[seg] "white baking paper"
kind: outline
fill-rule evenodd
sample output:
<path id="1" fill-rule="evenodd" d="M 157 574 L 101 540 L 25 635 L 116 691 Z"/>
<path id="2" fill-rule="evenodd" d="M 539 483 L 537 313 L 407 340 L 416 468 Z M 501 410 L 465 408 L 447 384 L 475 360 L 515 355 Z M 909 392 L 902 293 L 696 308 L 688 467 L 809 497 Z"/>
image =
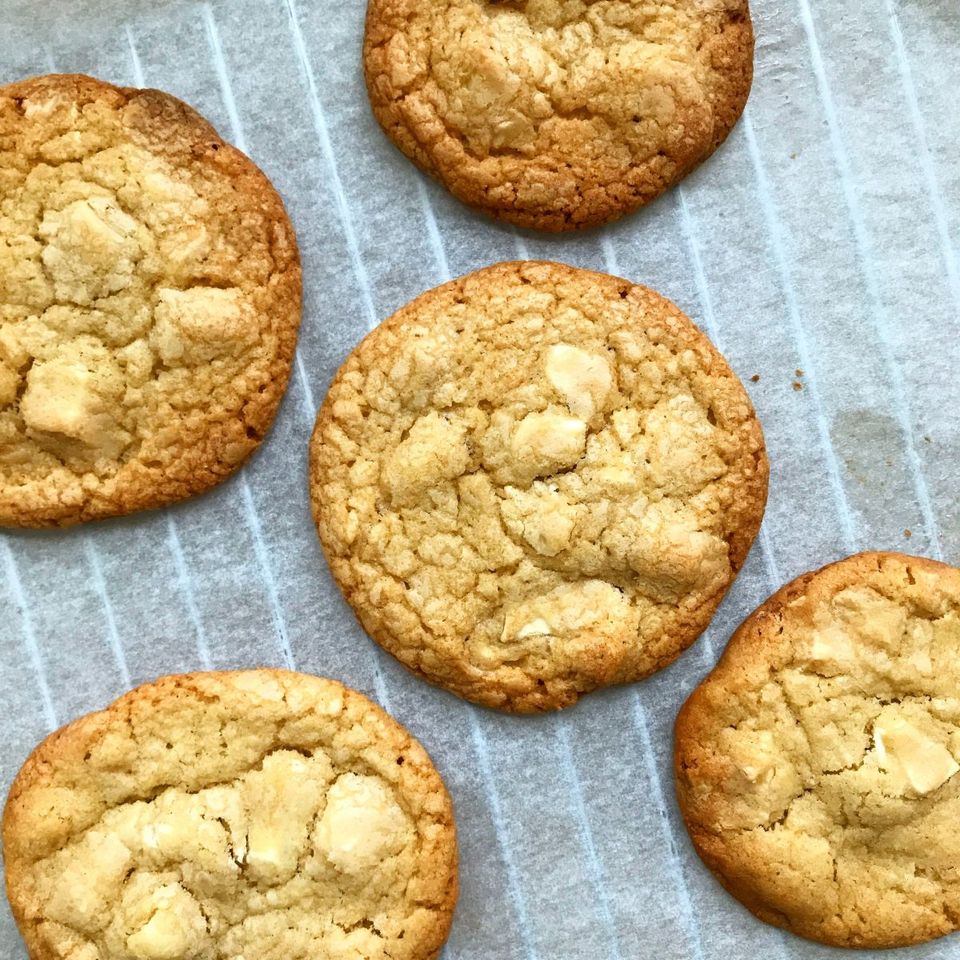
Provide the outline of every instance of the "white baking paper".
<path id="1" fill-rule="evenodd" d="M 756 81 L 746 114 L 722 149 L 684 184 L 641 212 L 601 231 L 562 237 L 522 234 L 475 215 L 423 177 L 386 141 L 369 112 L 359 63 L 365 0 L 0 0 L 0 83 L 48 71 L 86 72 L 119 84 L 157 86 L 191 103 L 269 174 L 287 202 L 302 249 L 306 298 L 296 371 L 271 436 L 247 468 L 210 494 L 170 509 L 66 531 L 0 534 L 0 696 L 5 718 L 0 747 L 0 785 L 5 790 L 27 753 L 51 728 L 105 704 L 132 685 L 168 672 L 274 664 L 335 677 L 377 699 L 425 743 L 454 795 L 461 848 L 462 892 L 446 960 L 689 960 L 839 956 L 761 924 L 724 892 L 693 853 L 675 808 L 671 772 L 672 722 L 684 697 L 715 661 L 735 625 L 783 581 L 860 548 L 898 549 L 960 562 L 960 338 L 960 109 L 960 7 L 955 0 L 755 0 Z M 337 365 L 369 329 L 413 296 L 449 277 L 517 256 L 543 257 L 614 272 L 658 288 L 704 327 L 748 386 L 765 428 L 773 470 L 768 515 L 748 563 L 707 634 L 673 666 L 640 685 L 594 694 L 559 715 L 519 719 L 476 708 L 413 678 L 367 639 L 333 586 L 316 541 L 307 504 L 306 444 L 318 404 Z M 5 905 L 0 914 L 0 957 L 23 960 L 25 952 Z M 949 938 L 887 957 L 960 958 L 960 937 Z"/>

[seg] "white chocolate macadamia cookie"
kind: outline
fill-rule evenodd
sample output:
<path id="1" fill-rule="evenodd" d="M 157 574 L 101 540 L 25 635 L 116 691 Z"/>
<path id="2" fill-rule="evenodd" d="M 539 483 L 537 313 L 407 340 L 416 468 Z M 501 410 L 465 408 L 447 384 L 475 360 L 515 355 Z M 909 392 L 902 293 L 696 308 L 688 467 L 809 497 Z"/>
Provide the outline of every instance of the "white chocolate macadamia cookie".
<path id="1" fill-rule="evenodd" d="M 492 266 L 420 296 L 367 336 L 342 366 L 320 411 L 311 446 L 311 498 L 319 535 L 335 578 L 369 634 L 419 675 L 480 703 L 518 712 L 565 707 L 589 689 L 640 679 L 670 662 L 702 632 L 745 558 L 764 511 L 768 470 L 761 431 L 745 390 L 713 346 L 673 305 L 652 291 L 613 277 L 549 263 L 529 262 Z"/>
<path id="2" fill-rule="evenodd" d="M 257 448 L 270 426 L 288 380 L 300 318 L 301 276 L 295 237 L 281 200 L 264 175 L 188 106 L 161 91 L 118 88 L 86 76 L 53 74 L 0 87 L 0 526 L 61 526 L 167 504 L 204 491 L 228 476 Z"/>
<path id="3" fill-rule="evenodd" d="M 388 136 L 408 157 L 466 203 L 490 215 L 524 227 L 553 231 L 573 230 L 607 222 L 650 202 L 704 161 L 722 143 L 743 111 L 752 82 L 754 38 L 747 0 L 369 0 L 363 65 L 372 111 Z"/>
<path id="4" fill-rule="evenodd" d="M 960 570 L 933 561 L 891 553 L 863 553 L 798 578 L 765 602 L 736 632 L 720 662 L 683 707 L 676 728 L 676 774 L 680 806 L 696 850 L 726 888 L 762 920 L 835 947 L 901 947 L 939 937 L 960 928 L 960 711 L 958 680 L 960 645 Z"/>
<path id="5" fill-rule="evenodd" d="M 424 750 L 403 728 L 363 696 L 331 681 L 284 671 L 262 670 L 167 677 L 132 691 L 102 711 L 77 720 L 46 739 L 24 764 L 11 789 L 3 824 L 7 893 L 32 960 L 323 960 L 434 960 L 446 939 L 457 894 L 456 842 L 450 798 Z"/>

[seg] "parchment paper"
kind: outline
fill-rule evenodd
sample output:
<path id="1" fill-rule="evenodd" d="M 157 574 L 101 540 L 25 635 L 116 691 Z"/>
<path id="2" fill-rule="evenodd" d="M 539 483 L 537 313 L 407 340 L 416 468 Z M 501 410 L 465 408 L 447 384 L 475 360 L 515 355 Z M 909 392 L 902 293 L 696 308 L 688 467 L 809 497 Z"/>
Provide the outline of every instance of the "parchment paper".
<path id="1" fill-rule="evenodd" d="M 606 958 L 816 958 L 840 954 L 763 926 L 725 894 L 694 855 L 678 817 L 669 765 L 673 720 L 683 698 L 715 661 L 736 623 L 786 579 L 861 548 L 899 549 L 960 562 L 957 495 L 960 454 L 960 263 L 960 110 L 960 7 L 955 0 L 754 0 L 758 70 L 747 113 L 719 153 L 683 184 L 647 209 L 599 232 L 556 238 L 520 234 L 474 215 L 420 175 L 384 138 L 369 113 L 358 64 L 365 0 L 221 0 L 217 2 L 0 0 L 0 83 L 54 70 L 87 72 L 119 84 L 162 87 L 192 104 L 267 171 L 283 195 L 299 234 L 307 298 L 295 375 L 272 434 L 246 469 L 210 494 L 171 509 L 66 531 L 0 534 L 0 696 L 5 718 L 0 748 L 0 786 L 4 791 L 30 749 L 53 727 L 104 704 L 134 684 L 172 671 L 279 664 L 337 678 L 379 700 L 425 743 L 454 794 L 462 855 L 462 894 L 446 955 L 449 960 L 602 960 Z M 337 365 L 371 327 L 415 295 L 451 276 L 524 254 L 608 270 L 650 285 L 672 298 L 710 334 L 748 386 L 764 426 L 774 473 L 763 533 L 708 634 L 670 668 L 643 684 L 587 696 L 578 707 L 558 715 L 520 720 L 472 707 L 413 678 L 368 641 L 338 594 L 321 558 L 306 504 L 306 444 L 316 408 Z M 26 954 L 4 903 L 0 917 L 0 956 L 22 960 Z M 960 936 L 902 953 L 914 959 L 960 957 Z"/>

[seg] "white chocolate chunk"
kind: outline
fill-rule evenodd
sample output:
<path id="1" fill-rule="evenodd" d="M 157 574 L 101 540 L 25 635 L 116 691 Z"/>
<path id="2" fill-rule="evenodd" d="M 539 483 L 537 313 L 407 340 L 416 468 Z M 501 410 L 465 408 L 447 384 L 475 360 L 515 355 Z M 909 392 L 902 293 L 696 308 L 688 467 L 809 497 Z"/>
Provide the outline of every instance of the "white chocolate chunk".
<path id="1" fill-rule="evenodd" d="M 162 289 L 159 293 L 159 301 L 154 312 L 155 325 L 150 337 L 150 344 L 167 364 L 189 364 L 206 363 L 218 357 L 237 356 L 256 341 L 259 334 L 254 310 L 239 290 L 201 287 L 194 287 L 186 290 Z"/>
<path id="2" fill-rule="evenodd" d="M 512 110 L 507 118 L 496 123 L 492 132 L 492 145 L 496 148 L 510 147 L 518 148 L 530 143 L 535 135 L 535 129 L 533 123 L 519 111 Z"/>
<path id="3" fill-rule="evenodd" d="M 814 631 L 811 640 L 809 658 L 813 662 L 841 664 L 852 662 L 854 658 L 854 652 L 850 637 L 841 626 L 834 624 L 828 624 L 823 627 Z"/>
<path id="4" fill-rule="evenodd" d="M 178 960 L 189 945 L 190 937 L 173 911 L 160 909 L 156 911 L 146 925 L 128 938 L 127 947 L 137 957 L 146 960 Z"/>
<path id="5" fill-rule="evenodd" d="M 599 468 L 593 474 L 593 479 L 614 495 L 624 494 L 632 492 L 637 487 L 637 472 L 633 469 L 620 465 Z"/>
<path id="6" fill-rule="evenodd" d="M 566 344 L 557 344 L 550 347 L 546 355 L 545 368 L 547 379 L 563 398 L 571 412 L 578 417 L 588 420 L 603 404 L 613 383 L 609 364 L 605 358 Z"/>
<path id="7" fill-rule="evenodd" d="M 135 932 L 127 938 L 126 947 L 137 960 L 187 960 L 197 955 L 197 949 L 205 931 L 205 924 L 196 901 L 179 883 L 172 883 L 160 887 L 153 892 L 146 906 L 155 908 L 148 920 Z"/>
<path id="8" fill-rule="evenodd" d="M 261 770 L 250 777 L 248 799 L 251 815 L 247 833 L 247 865 L 255 875 L 274 882 L 292 875 L 296 869 L 300 853 L 306 844 L 307 826 L 309 819 L 320 802 L 319 786 L 314 790 L 307 775 L 308 766 L 304 758 L 291 751 L 281 751 L 267 757 Z M 301 788 L 292 794 L 285 786 L 290 783 L 301 783 Z"/>
<path id="9" fill-rule="evenodd" d="M 741 768 L 744 774 L 751 783 L 767 783 L 774 777 L 775 770 L 772 766 L 766 765 L 746 765 Z"/>
<path id="10" fill-rule="evenodd" d="M 251 826 L 248 835 L 247 863 L 261 874 L 279 873 L 287 867 L 293 858 L 295 851 L 290 849 L 293 837 L 282 829 L 278 829 L 269 824 L 259 823 Z"/>
<path id="11" fill-rule="evenodd" d="M 538 553 L 544 556 L 555 556 L 568 546 L 577 520 L 577 508 L 568 501 L 566 497 L 538 480 L 529 491 L 510 486 L 505 487 L 505 497 L 501 503 L 501 513 L 504 523 L 513 535 L 521 537 Z"/>
<path id="12" fill-rule="evenodd" d="M 319 764 L 292 751 L 277 751 L 266 758 L 261 769 L 250 774 L 245 785 L 247 807 L 250 812 L 247 834 L 246 865 L 254 877 L 276 884 L 294 875 L 301 852 L 306 848 L 309 824 L 321 802 L 324 782 Z M 289 790 L 289 783 L 301 783 L 301 789 Z"/>
<path id="13" fill-rule="evenodd" d="M 522 639 L 532 636 L 549 636 L 551 633 L 551 627 L 543 618 L 537 618 L 519 629 L 515 635 L 517 639 Z"/>
<path id="14" fill-rule="evenodd" d="M 960 766 L 944 745 L 930 738 L 904 719 L 895 715 L 886 717 L 875 724 L 873 735 L 875 748 L 880 765 L 890 772 L 902 774 L 905 780 L 917 793 L 926 794 L 938 788 L 960 771 Z"/>
<path id="15" fill-rule="evenodd" d="M 326 807 L 315 832 L 315 845 L 335 867 L 347 873 L 355 873 L 371 870 L 385 858 L 398 852 L 408 840 L 410 829 L 407 818 L 383 783 L 375 777 L 347 773 L 338 778 L 327 793 Z"/>
<path id="16" fill-rule="evenodd" d="M 834 618 L 847 626 L 849 630 L 857 636 L 861 645 L 868 650 L 881 650 L 891 654 L 898 650 L 907 627 L 907 612 L 899 603 L 886 597 L 869 587 L 851 587 L 837 593 L 832 602 Z"/>
<path id="17" fill-rule="evenodd" d="M 731 737 L 729 743 L 732 759 L 749 782 L 756 785 L 766 785 L 772 781 L 776 773 L 777 755 L 776 744 L 773 734 L 767 730 L 740 730 L 735 737 Z"/>
<path id="18" fill-rule="evenodd" d="M 587 580 L 579 583 L 565 584 L 541 596 L 532 598 L 507 611 L 501 635 L 502 641 L 540 635 L 562 637 L 584 629 L 595 629 L 602 626 L 617 629 L 628 616 L 629 602 L 617 588 L 601 580 Z M 546 632 L 539 632 L 545 626 Z"/>
<path id="19" fill-rule="evenodd" d="M 381 480 L 395 502 L 412 502 L 426 490 L 444 481 L 457 477 L 467 469 L 470 457 L 466 441 L 466 428 L 464 424 L 435 412 L 430 412 L 413 423 L 406 437 L 387 459 L 382 468 Z"/>
<path id="20" fill-rule="evenodd" d="M 141 840 L 145 848 L 152 850 L 160 850 L 163 836 L 171 832 L 171 828 L 169 824 L 163 823 L 149 823 L 143 829 L 141 835 Z"/>
<path id="21" fill-rule="evenodd" d="M 517 459 L 534 467 L 539 474 L 572 466 L 582 455 L 585 447 L 586 425 L 584 421 L 548 411 L 543 413 L 535 412 L 524 417 L 515 430 L 512 441 L 512 450 Z"/>
<path id="22" fill-rule="evenodd" d="M 20 414 L 29 430 L 81 442 L 100 451 L 109 458 L 116 458 L 122 450 L 127 436 L 118 426 L 98 390 L 98 378 L 84 363 L 66 358 L 56 358 L 49 361 L 34 364 L 27 377 L 27 386 L 20 403 Z"/>
<path id="23" fill-rule="evenodd" d="M 88 306 L 94 300 L 126 289 L 131 283 L 136 263 L 143 254 L 136 237 L 139 224 L 112 201 L 104 197 L 91 197 L 75 201 L 59 211 L 47 210 L 38 230 L 47 243 L 42 254 L 42 262 L 52 278 L 58 299 Z"/>

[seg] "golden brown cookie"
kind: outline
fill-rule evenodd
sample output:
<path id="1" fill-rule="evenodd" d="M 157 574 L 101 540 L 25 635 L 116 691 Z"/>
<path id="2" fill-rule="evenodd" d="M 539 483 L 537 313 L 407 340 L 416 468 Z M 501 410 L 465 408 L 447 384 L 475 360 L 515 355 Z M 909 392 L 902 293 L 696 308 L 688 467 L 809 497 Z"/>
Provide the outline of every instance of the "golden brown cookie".
<path id="1" fill-rule="evenodd" d="M 162 91 L 119 88 L 83 75 L 53 75 L 0 87 L 0 524 L 19 526 L 63 525 L 160 506 L 206 490 L 238 468 L 267 433 L 286 386 L 300 318 L 301 276 L 294 234 L 279 196 L 251 160 L 229 145 L 192 109 Z"/>
<path id="2" fill-rule="evenodd" d="M 676 726 L 676 773 L 680 806 L 697 851 L 727 889 L 761 919 L 817 941 L 844 947 L 897 947 L 928 940 L 960 928 L 960 704 L 960 570 L 928 560 L 889 553 L 863 553 L 798 578 L 764 603 L 735 633 L 721 661 L 683 707 Z"/>
<path id="3" fill-rule="evenodd" d="M 765 503 L 768 469 L 760 426 L 741 384 L 710 342 L 667 299 L 625 280 L 551 263 L 502 263 L 427 292 L 388 319 L 358 346 L 339 371 L 320 411 L 311 445 L 311 495 L 314 517 L 332 572 L 363 625 L 375 640 L 424 678 L 482 704 L 523 713 L 567 706 L 588 690 L 642 678 L 670 662 L 702 632 L 740 567 L 759 526 Z"/>
<path id="4" fill-rule="evenodd" d="M 26 761 L 11 789 L 3 824 L 7 893 L 31 960 L 325 960 L 426 960 L 437 956 L 448 933 L 457 892 L 456 840 L 450 798 L 424 750 L 399 724 L 363 696 L 332 681 L 285 671 L 264 669 L 167 677 L 133 690 L 102 711 L 80 718 L 47 738 Z"/>
<path id="5" fill-rule="evenodd" d="M 678 0 L 665 4 L 634 0 L 369 0 L 364 49 L 365 76 L 373 111 L 389 137 L 409 157 L 464 202 L 502 220 L 533 229 L 561 231 L 603 224 L 650 202 L 703 161 L 723 142 L 743 110 L 751 84 L 754 39 L 747 0 Z"/>

